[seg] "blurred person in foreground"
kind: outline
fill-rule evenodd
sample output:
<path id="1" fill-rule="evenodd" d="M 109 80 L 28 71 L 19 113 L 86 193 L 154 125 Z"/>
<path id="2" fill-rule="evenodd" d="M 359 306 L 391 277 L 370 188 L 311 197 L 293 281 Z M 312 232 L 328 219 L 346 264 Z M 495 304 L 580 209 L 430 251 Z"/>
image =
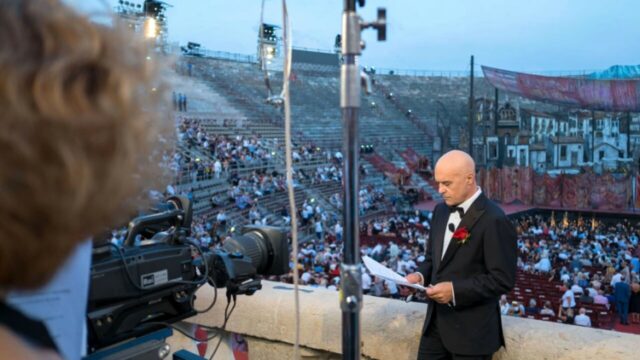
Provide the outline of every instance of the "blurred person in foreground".
<path id="1" fill-rule="evenodd" d="M 509 292 L 515 284 L 517 257 L 517 237 L 515 228 L 501 209 L 486 197 L 476 183 L 474 160 L 467 154 L 456 149 L 441 156 L 435 167 L 435 179 L 444 202 L 435 206 L 431 228 L 431 237 L 426 249 L 426 261 L 418 267 L 418 272 L 407 275 L 408 282 L 424 284 L 429 299 L 426 318 L 421 334 L 418 359 L 490 359 L 494 353 L 505 344 L 500 314 L 499 301 L 500 296 Z"/>
<path id="2" fill-rule="evenodd" d="M 0 152 L 0 232 L 0 359 L 56 359 L 62 357 L 43 324 L 28 317 L 5 302 L 9 292 L 37 289 L 47 283 L 78 245 L 94 235 L 125 221 L 141 206 L 150 181 L 161 178 L 160 160 L 162 151 L 153 149 L 161 134 L 171 128 L 161 104 L 166 103 L 165 91 L 157 79 L 153 62 L 146 59 L 146 47 L 132 44 L 132 35 L 119 27 L 96 25 L 57 0 L 0 0 Z"/>

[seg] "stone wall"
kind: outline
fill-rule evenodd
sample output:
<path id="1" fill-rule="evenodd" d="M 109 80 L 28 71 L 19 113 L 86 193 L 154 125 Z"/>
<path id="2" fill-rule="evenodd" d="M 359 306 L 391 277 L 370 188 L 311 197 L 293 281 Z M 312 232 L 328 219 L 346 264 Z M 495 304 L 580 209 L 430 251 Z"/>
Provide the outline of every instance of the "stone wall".
<path id="1" fill-rule="evenodd" d="M 494 356 L 494 360 L 528 359 L 579 360 L 593 359 L 602 360 L 631 359 L 637 357 L 638 336 L 629 334 L 512 317 L 502 317 L 508 349 L 502 349 Z M 250 359 L 293 359 L 293 345 L 295 338 L 294 294 L 292 285 L 263 281 L 263 289 L 252 296 L 237 297 L 237 305 L 226 327 L 227 331 L 243 334 L 249 343 Z M 426 308 L 426 304 L 412 303 L 369 296 L 364 296 L 364 304 L 361 314 L 361 338 L 363 358 L 401 360 L 415 359 Z M 341 351 L 341 315 L 338 292 L 302 286 L 299 294 L 300 306 L 300 329 L 301 359 L 339 359 Z M 211 311 L 195 316 L 188 321 L 219 327 L 223 322 L 226 299 L 223 289 L 219 289 L 218 302 Z M 213 288 L 204 285 L 198 292 L 196 308 L 205 309 L 213 298 Z M 178 334 L 169 339 L 172 349 L 193 347 L 193 342 Z"/>

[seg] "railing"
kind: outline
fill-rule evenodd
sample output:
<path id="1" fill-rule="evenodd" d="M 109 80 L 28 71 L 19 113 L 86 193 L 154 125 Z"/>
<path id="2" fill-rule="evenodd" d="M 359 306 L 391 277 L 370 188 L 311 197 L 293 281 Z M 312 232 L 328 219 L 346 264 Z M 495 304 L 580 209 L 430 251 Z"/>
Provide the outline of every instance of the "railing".
<path id="1" fill-rule="evenodd" d="M 375 74 L 384 75 L 412 76 L 419 77 L 442 77 L 453 78 L 470 77 L 470 70 L 436 70 L 414 69 L 382 68 L 375 68 Z M 585 69 L 583 70 L 537 70 L 517 71 L 523 73 L 546 76 L 584 77 L 600 70 L 593 70 Z M 474 77 L 479 78 L 485 77 L 480 66 L 476 66 L 474 69 Z"/>
<path id="2" fill-rule="evenodd" d="M 244 54 L 227 52 L 223 51 L 219 51 L 204 49 L 200 49 L 183 55 L 187 56 L 200 57 L 212 58 L 217 59 L 227 60 L 245 63 L 251 63 L 256 64 L 258 61 L 256 56 Z"/>
<path id="3" fill-rule="evenodd" d="M 191 52 L 183 55 L 190 56 L 199 56 L 203 57 L 219 59 L 228 60 L 246 63 L 258 63 L 258 59 L 257 56 L 253 55 L 244 54 L 221 51 L 212 50 L 200 48 L 200 49 Z M 301 47 L 295 47 L 292 49 L 297 50 L 311 51 L 321 53 L 330 54 L 334 53 L 333 51 Z"/>
<path id="4" fill-rule="evenodd" d="M 374 69 L 375 73 L 381 75 L 415 76 L 416 77 L 445 77 L 450 78 L 469 77 L 471 71 L 467 70 L 444 70 L 422 69 L 410 69 L 369 67 L 368 69 Z M 211 58 L 235 61 L 245 63 L 258 63 L 258 58 L 254 55 L 243 54 L 205 49 L 200 49 L 189 54 L 183 54 L 187 56 L 199 56 Z M 580 70 L 519 70 L 517 72 L 547 76 L 584 77 L 593 73 L 603 71 L 600 69 L 596 70 L 592 69 L 584 69 Z M 334 53 L 334 51 L 302 47 L 293 47 L 297 50 L 311 51 L 322 53 Z M 474 76 L 479 78 L 484 76 L 480 65 L 474 66 Z"/>
<path id="5" fill-rule="evenodd" d="M 298 47 L 294 46 L 293 49 L 294 50 L 300 50 L 314 52 L 322 53 L 327 54 L 335 54 L 335 51 L 322 49 L 312 48 L 302 47 Z"/>
<path id="6" fill-rule="evenodd" d="M 431 70 L 409 69 L 387 68 L 375 68 L 375 74 L 382 75 L 414 76 L 431 77 L 446 77 L 450 78 L 455 77 L 469 77 L 469 71 L 453 70 Z"/>

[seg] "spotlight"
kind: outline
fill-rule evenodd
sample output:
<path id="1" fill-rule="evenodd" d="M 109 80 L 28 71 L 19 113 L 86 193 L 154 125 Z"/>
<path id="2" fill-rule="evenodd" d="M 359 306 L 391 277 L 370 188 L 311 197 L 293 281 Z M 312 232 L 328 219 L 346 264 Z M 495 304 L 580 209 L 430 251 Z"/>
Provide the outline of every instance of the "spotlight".
<path id="1" fill-rule="evenodd" d="M 152 17 L 147 17 L 144 24 L 144 32 L 145 38 L 152 39 L 150 38 L 155 38 L 157 35 L 157 27 L 156 20 Z"/>

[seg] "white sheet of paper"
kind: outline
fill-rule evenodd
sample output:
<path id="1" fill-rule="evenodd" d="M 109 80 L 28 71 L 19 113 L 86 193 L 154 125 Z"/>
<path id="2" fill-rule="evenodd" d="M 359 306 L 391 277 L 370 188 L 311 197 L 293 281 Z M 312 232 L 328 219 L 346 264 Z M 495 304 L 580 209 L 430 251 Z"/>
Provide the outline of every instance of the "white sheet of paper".
<path id="1" fill-rule="evenodd" d="M 397 284 L 414 288 L 425 291 L 427 289 L 425 287 L 418 284 L 412 284 L 407 281 L 404 277 L 371 258 L 367 256 L 363 256 L 362 259 L 366 267 L 372 275 L 391 281 Z"/>
<path id="2" fill-rule="evenodd" d="M 75 251 L 69 258 L 64 266 L 59 270 L 50 283 L 38 290 L 26 292 L 14 292 L 9 294 L 7 302 L 14 306 L 30 317 L 43 321 L 47 327 L 51 336 L 56 343 L 65 359 L 78 360 L 86 353 L 86 309 L 88 296 L 92 243 L 90 239 L 78 246 Z"/>

